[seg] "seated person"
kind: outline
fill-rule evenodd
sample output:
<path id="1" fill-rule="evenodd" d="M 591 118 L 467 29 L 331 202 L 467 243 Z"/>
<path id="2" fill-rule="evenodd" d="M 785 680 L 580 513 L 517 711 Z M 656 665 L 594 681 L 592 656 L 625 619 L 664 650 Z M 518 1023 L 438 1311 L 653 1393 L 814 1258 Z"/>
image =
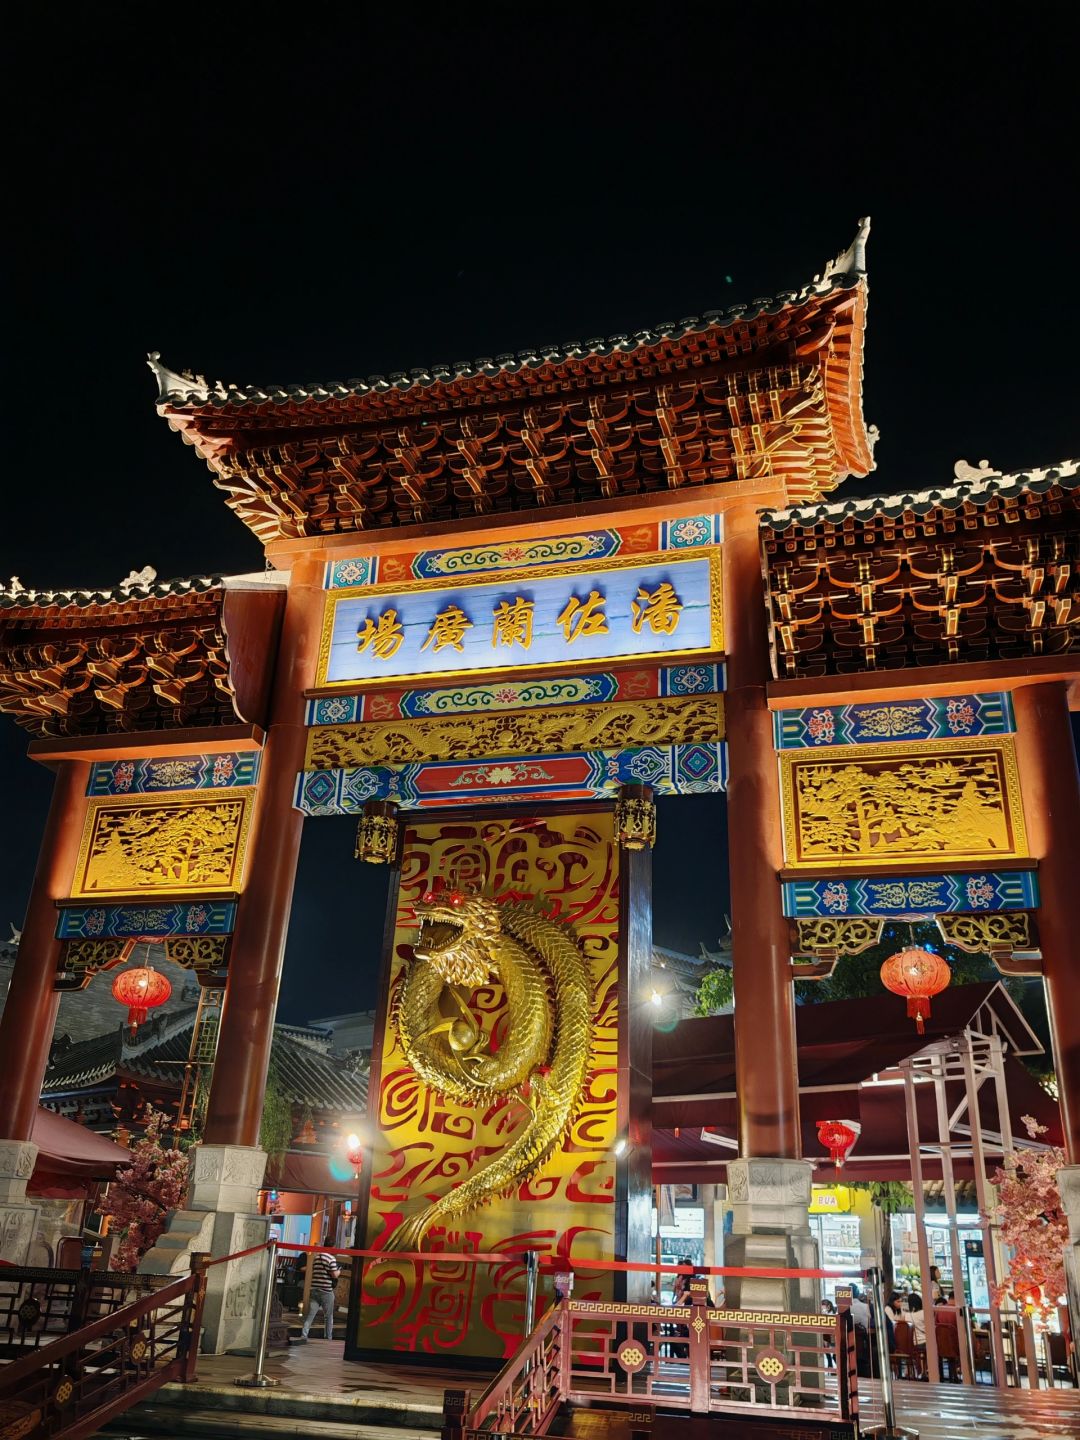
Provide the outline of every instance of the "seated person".
<path id="1" fill-rule="evenodd" d="M 908 1321 L 912 1327 L 914 1343 L 918 1347 L 926 1347 L 926 1317 L 921 1296 L 913 1292 L 908 1299 Z"/>

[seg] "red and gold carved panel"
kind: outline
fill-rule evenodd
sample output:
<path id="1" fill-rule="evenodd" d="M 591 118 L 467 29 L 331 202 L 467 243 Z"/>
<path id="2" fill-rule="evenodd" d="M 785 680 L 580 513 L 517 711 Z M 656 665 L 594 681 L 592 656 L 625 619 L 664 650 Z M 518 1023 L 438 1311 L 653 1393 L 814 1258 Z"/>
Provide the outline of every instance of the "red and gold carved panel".
<path id="1" fill-rule="evenodd" d="M 415 825 L 406 835 L 382 1046 L 373 1061 L 370 1119 L 374 1137 L 366 1244 L 384 1250 L 407 1220 L 499 1156 L 534 1122 L 527 1100 L 515 1094 L 481 1106 L 455 1101 L 426 1085 L 408 1065 L 394 1017 L 416 935 L 415 906 L 438 881 L 505 902 L 538 900 L 547 914 L 571 922 L 590 969 L 594 995 L 589 1061 L 580 1099 L 558 1148 L 539 1171 L 507 1194 L 426 1234 L 425 1251 L 505 1253 L 506 1262 L 476 1266 L 451 1260 L 435 1265 L 397 1259 L 366 1267 L 359 1322 L 351 1340 L 355 1349 L 501 1358 L 512 1353 L 522 1335 L 524 1256 L 531 1249 L 550 1256 L 613 1258 L 615 1251 L 615 1203 L 619 1040 L 619 855 L 610 812 L 542 817 L 501 818 Z M 502 986 L 492 981 L 468 992 L 468 1009 L 496 1054 L 507 1041 L 509 1015 Z M 611 1277 L 578 1272 L 578 1293 L 584 1298 L 611 1299 Z"/>

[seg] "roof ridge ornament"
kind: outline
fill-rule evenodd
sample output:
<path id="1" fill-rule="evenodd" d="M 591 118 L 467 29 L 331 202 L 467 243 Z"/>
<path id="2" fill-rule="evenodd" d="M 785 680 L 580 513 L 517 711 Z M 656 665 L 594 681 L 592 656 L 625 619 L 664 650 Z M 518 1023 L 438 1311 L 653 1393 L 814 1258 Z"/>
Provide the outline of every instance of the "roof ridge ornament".
<path id="1" fill-rule="evenodd" d="M 964 459 L 960 459 L 955 462 L 953 469 L 955 479 L 961 483 L 977 483 L 992 479 L 1000 479 L 1003 473 L 990 467 L 990 462 L 986 459 L 980 460 L 977 467 L 971 465 Z"/>
<path id="2" fill-rule="evenodd" d="M 117 588 L 128 595 L 133 588 L 150 588 L 155 582 L 157 578 L 157 570 L 148 565 L 139 571 L 132 570 L 125 579 L 119 582 Z"/>
<path id="3" fill-rule="evenodd" d="M 204 402 L 208 399 L 211 389 L 204 376 L 194 374 L 190 371 L 176 372 L 161 363 L 160 351 L 148 352 L 147 363 L 153 374 L 158 385 L 158 400 L 162 401 L 172 396 L 194 398 Z"/>
<path id="4" fill-rule="evenodd" d="M 850 245 L 825 267 L 820 279 L 825 282 L 838 278 L 858 279 L 867 275 L 866 257 L 866 245 L 871 226 L 870 216 L 859 218 L 857 231 Z"/>

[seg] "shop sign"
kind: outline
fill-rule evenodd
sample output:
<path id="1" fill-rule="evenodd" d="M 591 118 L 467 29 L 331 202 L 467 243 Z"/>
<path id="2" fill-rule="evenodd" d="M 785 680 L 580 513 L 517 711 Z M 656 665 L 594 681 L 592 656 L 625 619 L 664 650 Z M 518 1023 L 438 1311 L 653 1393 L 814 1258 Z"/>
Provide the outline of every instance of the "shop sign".
<path id="1" fill-rule="evenodd" d="M 824 1187 L 815 1185 L 812 1189 L 812 1195 L 809 1213 L 816 1214 L 849 1212 L 853 1207 L 853 1198 L 850 1188 L 845 1186 Z"/>

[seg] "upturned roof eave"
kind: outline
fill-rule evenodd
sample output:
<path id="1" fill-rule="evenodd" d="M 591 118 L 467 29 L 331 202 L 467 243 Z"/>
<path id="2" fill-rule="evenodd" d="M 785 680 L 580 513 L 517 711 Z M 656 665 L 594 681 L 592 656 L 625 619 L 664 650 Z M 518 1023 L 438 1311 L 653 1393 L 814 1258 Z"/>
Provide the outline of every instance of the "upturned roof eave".
<path id="1" fill-rule="evenodd" d="M 981 508 L 994 499 L 1017 499 L 1026 494 L 1041 495 L 1057 486 L 1064 490 L 1080 489 L 1080 459 L 1067 459 L 1050 466 L 1005 474 L 988 471 L 985 479 L 959 481 L 952 486 L 823 502 L 814 506 L 802 505 L 779 510 L 763 510 L 760 515 L 760 528 L 782 533 L 791 529 L 812 530 L 820 526 L 839 527 L 850 521 L 865 522 L 883 515 L 895 519 L 907 516 L 920 518 L 935 510 L 959 511 L 966 506 Z"/>
<path id="2" fill-rule="evenodd" d="M 635 332 L 528 348 L 517 352 L 355 379 L 309 384 L 241 385 L 207 381 L 203 376 L 173 371 L 161 361 L 160 352 L 151 352 L 147 359 L 158 386 L 157 408 L 160 414 L 181 423 L 216 412 L 239 417 L 293 408 L 318 413 L 326 406 L 388 394 L 430 393 L 433 400 L 445 398 L 451 387 L 520 376 L 541 378 L 542 373 L 614 356 L 648 358 L 661 347 L 696 336 L 704 336 L 804 308 L 840 292 L 859 291 L 860 309 L 865 312 L 866 280 L 865 248 L 870 221 L 863 219 L 851 245 L 802 288 L 678 321 L 661 323 Z M 861 323 L 854 354 L 861 396 Z M 867 456 L 865 437 L 850 459 L 857 468 Z"/>

